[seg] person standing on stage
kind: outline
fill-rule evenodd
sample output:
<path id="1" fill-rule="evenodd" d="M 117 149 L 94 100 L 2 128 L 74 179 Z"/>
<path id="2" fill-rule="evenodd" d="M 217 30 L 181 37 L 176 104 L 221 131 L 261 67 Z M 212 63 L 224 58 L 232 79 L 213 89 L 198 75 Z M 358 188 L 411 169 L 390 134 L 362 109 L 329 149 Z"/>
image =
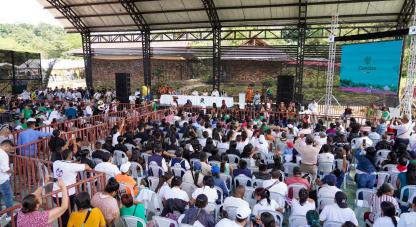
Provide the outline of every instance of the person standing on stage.
<path id="1" fill-rule="evenodd" d="M 316 122 L 316 116 L 318 113 L 318 104 L 315 99 L 308 105 L 308 109 L 311 113 L 311 122 L 314 123 Z"/>

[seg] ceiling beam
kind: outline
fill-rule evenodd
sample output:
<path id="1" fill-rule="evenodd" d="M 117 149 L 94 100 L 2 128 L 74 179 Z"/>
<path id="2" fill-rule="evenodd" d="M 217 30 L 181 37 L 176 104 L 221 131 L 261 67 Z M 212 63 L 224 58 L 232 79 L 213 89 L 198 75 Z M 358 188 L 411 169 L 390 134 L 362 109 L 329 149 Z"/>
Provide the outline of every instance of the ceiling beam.
<path id="1" fill-rule="evenodd" d="M 292 17 L 288 18 L 271 18 L 249 19 L 241 19 L 221 20 L 221 27 L 228 27 L 223 23 L 243 22 L 255 22 L 278 21 L 297 21 L 293 25 L 297 24 L 298 17 Z M 396 17 L 399 15 L 396 13 L 384 13 L 380 14 L 367 14 L 339 15 L 339 18 L 363 17 L 367 18 L 372 17 L 383 17 L 392 16 Z M 210 20 L 206 21 L 189 21 L 181 22 L 159 23 L 149 23 L 148 26 L 178 25 L 195 24 L 210 24 Z M 389 22 L 397 22 L 397 19 L 385 19 L 375 20 L 368 19 L 362 20 L 353 21 L 353 23 L 368 23 Z M 121 24 L 117 25 L 113 25 L 109 26 L 105 25 L 93 26 L 89 26 L 90 29 L 99 28 L 114 28 L 131 27 L 136 25 L 134 24 Z M 306 18 L 307 20 L 322 19 L 328 19 L 332 16 L 310 16 Z M 329 24 L 327 23 L 317 23 L 312 21 L 307 23 L 309 25 Z M 278 25 L 276 24 L 272 26 L 289 26 L 293 24 L 282 24 Z M 350 21 L 346 22 L 340 21 L 340 24 L 345 23 L 350 24 Z M 262 23 L 255 26 L 267 26 Z M 65 29 L 73 29 L 73 27 L 65 27 Z M 196 27 L 201 29 L 201 26 Z M 248 25 L 250 26 L 254 26 L 256 25 Z"/>
<path id="2" fill-rule="evenodd" d="M 94 6 L 106 5 L 115 4 L 120 4 L 120 1 L 116 0 L 110 0 L 112 1 L 97 2 L 85 3 L 81 3 L 67 4 L 68 7 L 77 7 Z M 132 2 L 151 2 L 158 1 L 160 0 L 132 0 Z M 46 9 L 52 9 L 56 7 L 51 6 L 47 6 L 43 8 Z"/>
<path id="3" fill-rule="evenodd" d="M 90 33 L 89 29 L 86 25 L 79 17 L 64 1 L 60 0 L 47 0 L 48 3 L 54 8 L 60 12 L 72 25 L 79 33 L 85 34 Z"/>
<path id="4" fill-rule="evenodd" d="M 299 7 L 299 3 L 283 3 L 281 4 L 268 4 L 254 5 L 234 6 L 216 7 L 217 11 L 225 10 L 242 9 L 251 9 L 264 8 L 287 7 Z M 314 2 L 308 3 L 309 6 L 320 5 L 342 4 L 355 3 L 375 2 L 392 1 L 390 0 L 377 0 L 373 1 L 369 0 L 340 0 L 336 1 L 330 1 Z M 142 15 L 152 14 L 173 13 L 190 12 L 201 11 L 205 11 L 205 8 L 190 8 L 186 9 L 166 10 L 162 10 L 146 11 L 142 12 Z M 85 17 L 95 17 L 99 16 L 102 17 L 121 16 L 130 15 L 126 12 L 119 12 L 115 13 L 95 14 L 83 14 L 78 16 L 82 18 Z M 79 5 L 88 6 L 88 3 L 82 3 L 75 6 L 76 8 Z M 58 16 L 54 19 L 62 19 L 65 17 Z M 116 3 L 109 2 L 109 4 L 117 4 L 121 2 L 115 1 Z"/>

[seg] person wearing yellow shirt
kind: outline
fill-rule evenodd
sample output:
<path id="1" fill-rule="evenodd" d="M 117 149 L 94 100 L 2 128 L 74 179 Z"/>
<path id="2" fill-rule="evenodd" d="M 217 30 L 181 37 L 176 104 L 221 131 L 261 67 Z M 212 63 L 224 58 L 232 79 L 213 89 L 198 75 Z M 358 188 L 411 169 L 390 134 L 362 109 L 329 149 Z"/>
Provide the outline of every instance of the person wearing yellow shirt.
<path id="1" fill-rule="evenodd" d="M 128 186 L 132 188 L 133 188 L 134 193 L 134 197 L 138 195 L 138 188 L 137 183 L 134 179 L 134 178 L 128 175 L 128 173 L 130 169 L 131 164 L 130 162 L 126 162 L 120 166 L 120 170 L 121 174 L 116 175 L 115 179 L 116 179 L 117 182 Z M 126 192 L 130 194 L 130 190 L 127 186 L 126 191 Z"/>
<path id="2" fill-rule="evenodd" d="M 104 216 L 99 208 L 92 208 L 90 201 L 90 195 L 86 192 L 80 192 L 76 197 L 75 201 L 78 211 L 72 212 L 68 222 L 67 227 L 106 227 L 106 222 Z"/>

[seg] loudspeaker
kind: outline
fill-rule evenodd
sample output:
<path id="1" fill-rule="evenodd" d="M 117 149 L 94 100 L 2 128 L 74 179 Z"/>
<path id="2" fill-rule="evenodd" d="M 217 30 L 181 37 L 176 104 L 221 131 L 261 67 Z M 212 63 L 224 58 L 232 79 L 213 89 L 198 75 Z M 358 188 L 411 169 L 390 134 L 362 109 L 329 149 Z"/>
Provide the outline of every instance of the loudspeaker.
<path id="1" fill-rule="evenodd" d="M 292 101 L 294 90 L 294 76 L 278 76 L 277 81 L 277 90 L 276 103 L 280 102 L 284 102 L 287 103 L 291 101 Z"/>
<path id="2" fill-rule="evenodd" d="M 116 96 L 117 100 L 122 103 L 129 103 L 130 89 L 130 74 L 126 73 L 117 73 L 115 74 Z"/>

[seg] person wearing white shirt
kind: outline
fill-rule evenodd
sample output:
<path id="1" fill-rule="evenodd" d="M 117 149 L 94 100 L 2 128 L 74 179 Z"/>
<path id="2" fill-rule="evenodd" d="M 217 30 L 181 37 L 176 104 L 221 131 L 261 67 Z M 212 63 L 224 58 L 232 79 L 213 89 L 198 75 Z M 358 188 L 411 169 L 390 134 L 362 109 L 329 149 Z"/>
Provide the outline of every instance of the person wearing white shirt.
<path id="1" fill-rule="evenodd" d="M 214 180 L 212 176 L 204 176 L 203 181 L 203 187 L 199 188 L 196 189 L 192 194 L 191 204 L 193 204 L 199 194 L 204 194 L 206 195 L 208 199 L 208 203 L 215 203 L 215 202 L 218 198 L 217 190 L 214 187 Z"/>
<path id="2" fill-rule="evenodd" d="M 222 138 L 222 142 L 221 142 L 217 144 L 217 149 L 221 152 L 219 153 L 224 153 L 225 151 L 229 149 L 229 142 L 228 142 L 226 137 L 225 136 Z"/>
<path id="3" fill-rule="evenodd" d="M 299 200 L 295 199 L 292 200 L 291 211 L 291 215 L 294 216 L 306 216 L 306 213 L 310 210 L 315 210 L 315 202 L 314 200 L 309 198 L 309 191 L 303 188 L 299 190 Z"/>
<path id="4" fill-rule="evenodd" d="M 93 109 L 92 104 L 88 103 L 85 109 L 85 114 L 84 112 L 85 116 L 89 117 L 87 116 L 92 116 L 93 114 Z"/>
<path id="5" fill-rule="evenodd" d="M 371 127 L 371 131 L 368 136 L 372 141 L 374 145 L 381 140 L 381 135 L 376 132 L 376 127 Z"/>
<path id="6" fill-rule="evenodd" d="M 174 177 L 172 174 L 168 173 L 167 173 L 160 178 L 160 179 L 163 179 L 163 181 L 161 180 L 159 181 L 158 185 L 155 190 L 157 193 L 159 197 L 159 198 L 164 199 L 166 196 L 167 195 L 171 193 L 171 186 L 170 186 L 172 181 Z"/>
<path id="7" fill-rule="evenodd" d="M 397 227 L 412 227 L 416 226 L 416 197 L 414 197 L 412 203 L 411 207 L 411 211 L 407 213 L 403 213 L 400 215 L 400 219 L 398 222 L 398 223 Z"/>
<path id="8" fill-rule="evenodd" d="M 352 148 L 353 149 L 358 149 L 365 145 L 365 147 L 369 147 L 373 146 L 373 142 L 368 136 L 368 132 L 363 132 L 362 135 L 364 136 L 357 138 L 355 138 L 355 144 L 353 141 L 351 146 Z"/>
<path id="9" fill-rule="evenodd" d="M 340 191 L 336 193 L 335 198 L 335 204 L 329 204 L 325 205 L 322 211 L 319 216 L 321 222 L 332 221 L 343 223 L 347 222 L 348 221 L 352 222 L 355 226 L 359 226 L 358 221 L 354 212 L 352 209 L 348 208 L 347 199 L 347 198 L 346 194 L 341 191 Z"/>
<path id="10" fill-rule="evenodd" d="M 287 185 L 283 182 L 282 182 L 278 179 L 281 179 L 281 172 L 278 170 L 273 170 L 271 174 L 272 175 L 272 179 L 263 181 L 263 187 L 268 189 L 271 192 L 275 192 L 280 194 L 287 197 L 288 189 Z"/>
<path id="11" fill-rule="evenodd" d="M 239 207 L 236 209 L 235 216 L 235 221 L 225 218 L 222 219 L 214 226 L 219 227 L 225 227 L 223 226 L 230 227 L 244 227 L 248 225 L 249 221 L 249 219 L 248 219 L 251 213 L 251 212 L 250 208 L 246 207 L 242 206 L 244 207 Z"/>
<path id="12" fill-rule="evenodd" d="M 319 153 L 317 158 L 318 162 L 318 166 L 320 162 L 321 163 L 326 162 L 328 163 L 329 162 L 333 163 L 334 161 L 334 155 L 331 153 L 330 152 L 331 146 L 327 144 L 324 144 L 321 148 L 321 153 Z"/>
<path id="13" fill-rule="evenodd" d="M 129 103 L 132 105 L 134 105 L 136 101 L 136 96 L 134 95 L 130 95 L 129 98 Z"/>
<path id="14" fill-rule="evenodd" d="M 308 105 L 308 109 L 311 113 L 311 122 L 315 123 L 316 121 L 316 116 L 318 113 L 318 102 L 317 104 L 316 100 L 314 100 L 309 104 Z"/>
<path id="15" fill-rule="evenodd" d="M 9 164 L 9 158 L 8 153 L 10 153 L 11 152 L 13 148 L 13 144 L 11 140 L 3 140 L 0 145 L 0 192 L 2 196 L 6 206 L 6 208 L 12 207 L 13 205 L 13 194 L 11 185 L 10 180 L 10 174 L 11 172 Z M 1 206 L 0 209 L 1 211 Z"/>
<path id="16" fill-rule="evenodd" d="M 316 141 L 320 144 L 326 144 L 327 142 L 327 136 L 325 132 L 320 132 L 318 136 L 315 136 L 314 140 L 315 138 L 315 142 Z"/>
<path id="17" fill-rule="evenodd" d="M 87 164 L 80 164 L 70 161 L 72 158 L 72 151 L 69 150 L 65 153 L 61 155 L 64 160 L 58 160 L 53 163 L 53 177 L 56 179 L 61 178 L 64 183 L 67 187 L 76 183 L 77 179 L 78 173 L 87 170 L 92 170 Z M 70 187 L 72 188 L 68 188 L 68 194 L 70 202 L 70 206 L 74 208 L 76 189 L 75 187 Z M 69 211 L 67 210 L 62 216 L 62 222 L 67 223 L 69 216 Z M 55 199 L 59 200 L 59 205 L 62 201 L 62 193 L 58 193 L 58 195 L 53 195 Z M 53 187 L 53 191 L 59 190 L 60 188 L 58 184 L 54 182 Z"/>
<path id="18" fill-rule="evenodd" d="M 383 201 L 380 205 L 382 212 L 382 213 L 381 217 L 377 218 L 374 223 L 373 226 L 374 227 L 396 227 L 399 221 L 399 218 L 395 216 L 396 214 L 396 210 L 394 205 L 393 204 L 393 203 L 387 201 Z"/>
<path id="19" fill-rule="evenodd" d="M 255 147 L 256 149 L 256 151 L 258 151 L 265 155 L 266 156 L 269 152 L 269 145 L 267 141 L 266 140 L 264 135 L 260 135 L 258 141 L 258 142 Z"/>
<path id="20" fill-rule="evenodd" d="M 51 122 L 54 120 L 52 119 L 60 120 L 62 118 L 61 115 L 57 109 L 57 108 L 58 107 L 54 106 L 52 111 L 51 111 L 47 117 L 49 119 L 47 120 Z"/>
<path id="21" fill-rule="evenodd" d="M 330 198 L 334 199 L 335 198 L 335 194 L 339 191 L 341 191 L 340 189 L 335 186 L 337 180 L 335 175 L 333 174 L 327 174 L 322 180 L 323 184 L 318 191 L 317 197 L 320 198 Z"/>
<path id="22" fill-rule="evenodd" d="M 260 216 L 260 211 L 266 210 L 273 211 L 283 212 L 283 207 L 280 207 L 278 203 L 274 200 L 270 198 L 270 192 L 265 188 L 259 187 L 257 188 L 256 188 L 254 192 L 255 198 L 257 202 L 254 206 L 252 210 L 252 214 L 256 216 Z"/>
<path id="23" fill-rule="evenodd" d="M 401 120 L 399 120 L 395 119 L 395 120 L 391 126 L 389 126 L 393 129 L 396 129 L 397 133 L 397 134 L 394 145 L 393 150 L 395 150 L 398 148 L 399 144 L 404 143 L 402 144 L 408 145 L 409 143 L 410 135 L 412 132 L 412 123 L 407 115 L 404 115 Z"/>
<path id="24" fill-rule="evenodd" d="M 117 166 L 113 164 L 112 163 L 112 158 L 110 153 L 105 153 L 102 158 L 103 162 L 96 165 L 94 169 L 95 170 L 100 172 L 104 172 L 106 174 L 106 178 L 108 179 L 117 175 L 121 173 Z"/>
<path id="25" fill-rule="evenodd" d="M 199 96 L 197 95 L 199 94 L 197 90 L 194 90 L 191 94 L 191 95 L 195 96 Z"/>
<path id="26" fill-rule="evenodd" d="M 215 97 L 219 97 L 220 95 L 218 90 L 214 89 L 211 94 L 211 96 Z"/>
<path id="27" fill-rule="evenodd" d="M 229 207 L 242 207 L 244 206 L 248 208 L 250 207 L 248 202 L 244 200 L 245 191 L 245 187 L 242 185 L 238 185 L 236 188 L 233 196 L 226 197 L 223 203 L 223 209 L 226 210 L 228 206 Z"/>
<path id="28" fill-rule="evenodd" d="M 166 200 L 171 199 L 178 199 L 182 200 L 186 202 L 189 202 L 189 197 L 187 193 L 183 190 L 180 187 L 182 183 L 182 179 L 179 177 L 174 177 L 171 181 L 171 189 L 165 193 L 163 198 Z"/>

